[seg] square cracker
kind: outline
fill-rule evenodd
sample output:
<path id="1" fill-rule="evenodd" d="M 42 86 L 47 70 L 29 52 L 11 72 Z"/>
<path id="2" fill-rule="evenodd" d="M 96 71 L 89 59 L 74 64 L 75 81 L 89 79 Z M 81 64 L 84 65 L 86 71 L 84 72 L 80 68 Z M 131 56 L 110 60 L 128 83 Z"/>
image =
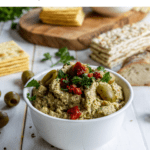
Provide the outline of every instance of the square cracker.
<path id="1" fill-rule="evenodd" d="M 29 58 L 29 56 L 26 52 L 22 50 L 22 48 L 17 45 L 14 41 L 9 41 L 7 42 L 1 43 L 0 46 L 0 67 L 1 65 L 1 64 L 11 61 L 20 60 Z"/>

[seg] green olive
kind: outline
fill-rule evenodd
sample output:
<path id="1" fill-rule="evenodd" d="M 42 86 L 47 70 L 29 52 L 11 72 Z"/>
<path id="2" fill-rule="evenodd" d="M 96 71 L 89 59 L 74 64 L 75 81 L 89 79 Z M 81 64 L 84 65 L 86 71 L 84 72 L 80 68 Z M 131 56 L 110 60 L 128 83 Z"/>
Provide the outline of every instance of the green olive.
<path id="1" fill-rule="evenodd" d="M 110 101 L 111 102 L 115 102 L 116 100 L 115 94 L 114 93 L 110 85 L 108 84 L 104 84 L 100 83 L 97 88 L 97 93 L 99 93 L 101 98 L 104 100 Z"/>
<path id="2" fill-rule="evenodd" d="M 24 71 L 22 74 L 22 78 L 21 76 L 22 80 L 24 86 L 28 80 L 34 76 L 34 73 L 32 71 L 26 70 L 28 71 Z"/>
<path id="3" fill-rule="evenodd" d="M 0 92 L 0 98 L 1 96 L 1 90 Z"/>
<path id="4" fill-rule="evenodd" d="M 46 74 L 41 81 L 41 82 L 44 86 L 48 86 L 57 76 L 58 74 L 56 70 L 52 70 Z"/>
<path id="5" fill-rule="evenodd" d="M 112 84 L 115 80 L 115 76 L 111 73 L 110 72 L 111 79 L 107 82 L 110 84 Z"/>
<path id="6" fill-rule="evenodd" d="M 4 97 L 4 100 L 6 104 L 10 107 L 16 106 L 20 101 L 20 96 L 16 93 L 11 91 L 7 93 L 6 93 Z"/>
<path id="7" fill-rule="evenodd" d="M 7 125 L 8 121 L 9 123 L 9 118 L 6 112 L 4 112 L 0 111 L 0 128 L 5 127 L 3 126 Z"/>

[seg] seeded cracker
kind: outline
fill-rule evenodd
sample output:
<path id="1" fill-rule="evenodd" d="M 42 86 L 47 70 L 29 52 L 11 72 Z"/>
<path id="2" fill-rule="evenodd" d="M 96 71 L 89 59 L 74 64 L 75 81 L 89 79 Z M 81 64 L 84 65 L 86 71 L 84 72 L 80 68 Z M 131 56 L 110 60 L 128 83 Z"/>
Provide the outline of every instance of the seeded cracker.
<path id="1" fill-rule="evenodd" d="M 26 52 L 22 50 L 22 48 L 17 45 L 14 41 L 10 41 L 2 43 L 0 45 L 0 76 L 6 75 L 22 71 L 30 69 L 29 68 L 29 56 Z"/>
<path id="2" fill-rule="evenodd" d="M 150 45 L 149 40 L 150 42 L 150 24 L 144 23 L 137 23 L 130 25 L 126 25 L 122 28 L 117 28 L 107 32 L 99 35 L 98 37 L 93 39 L 90 46 L 92 51 L 91 58 L 110 68 L 117 66 L 117 65 L 122 63 L 125 59 L 135 54 L 140 52 L 144 52 Z"/>

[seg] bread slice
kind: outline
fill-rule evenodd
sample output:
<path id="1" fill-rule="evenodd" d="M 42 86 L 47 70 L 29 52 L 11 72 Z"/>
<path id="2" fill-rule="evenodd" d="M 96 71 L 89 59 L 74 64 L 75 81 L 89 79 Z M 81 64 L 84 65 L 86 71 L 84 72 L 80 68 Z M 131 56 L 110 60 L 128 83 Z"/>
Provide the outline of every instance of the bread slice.
<path id="1" fill-rule="evenodd" d="M 140 53 L 130 57 L 124 62 L 123 67 L 117 72 L 120 74 L 129 81 L 132 86 L 150 86 L 150 52 L 148 51 L 143 52 L 145 53 Z"/>

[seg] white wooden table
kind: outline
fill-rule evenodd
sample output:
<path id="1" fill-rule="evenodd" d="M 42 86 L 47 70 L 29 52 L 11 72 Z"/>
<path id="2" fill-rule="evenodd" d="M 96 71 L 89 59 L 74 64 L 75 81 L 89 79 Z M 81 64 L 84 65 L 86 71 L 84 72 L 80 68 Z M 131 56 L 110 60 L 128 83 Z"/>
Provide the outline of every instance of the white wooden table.
<path id="1" fill-rule="evenodd" d="M 21 80 L 21 73 L 17 73 L 1 77 L 0 78 L 0 90 L 2 91 L 2 95 L 0 98 L 0 109 L 8 113 L 10 121 L 4 128 L 0 129 L 0 150 L 7 148 L 7 150 L 58 150 L 42 139 L 36 130 L 33 124 L 30 113 L 22 96 L 22 88 L 23 88 Z M 121 129 L 119 133 L 113 141 L 111 141 L 106 145 L 100 148 L 100 150 L 150 150 L 150 87 L 133 87 L 134 93 L 134 99 L 132 104 L 126 112 L 125 120 Z M 58 49 L 47 47 L 40 46 L 29 43 L 20 37 L 17 30 L 11 30 L 11 22 L 9 21 L 5 23 L 0 23 L 0 43 L 8 41 L 13 40 L 21 46 L 30 56 L 30 69 L 36 74 L 37 74 L 45 70 L 50 68 L 51 62 L 49 61 L 43 62 L 39 61 L 43 58 L 43 53 L 49 52 L 53 56 Z M 4 99 L 4 95 L 9 91 L 14 91 L 21 95 L 21 101 L 17 106 L 13 108 L 9 108 L 5 106 Z M 71 55 L 72 55 L 79 61 L 93 65 L 100 65 L 89 58 L 90 49 L 80 51 L 70 51 Z M 150 22 L 150 14 L 142 21 Z M 52 58 L 53 64 L 58 60 L 54 57 Z M 35 137 L 30 137 L 34 133 Z"/>

